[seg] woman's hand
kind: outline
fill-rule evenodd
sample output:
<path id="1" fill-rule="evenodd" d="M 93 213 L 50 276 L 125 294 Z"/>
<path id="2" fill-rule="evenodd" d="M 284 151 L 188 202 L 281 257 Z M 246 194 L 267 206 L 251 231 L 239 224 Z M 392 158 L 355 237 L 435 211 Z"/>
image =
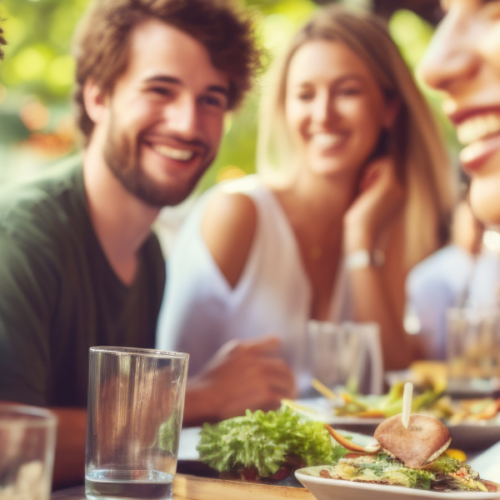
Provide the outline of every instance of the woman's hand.
<path id="1" fill-rule="evenodd" d="M 373 161 L 366 169 L 359 185 L 359 193 L 349 208 L 344 218 L 344 253 L 349 254 L 361 249 L 374 250 L 380 242 L 381 237 L 388 228 L 395 217 L 403 207 L 405 199 L 405 190 L 397 178 L 393 161 L 390 157 L 386 156 Z"/>

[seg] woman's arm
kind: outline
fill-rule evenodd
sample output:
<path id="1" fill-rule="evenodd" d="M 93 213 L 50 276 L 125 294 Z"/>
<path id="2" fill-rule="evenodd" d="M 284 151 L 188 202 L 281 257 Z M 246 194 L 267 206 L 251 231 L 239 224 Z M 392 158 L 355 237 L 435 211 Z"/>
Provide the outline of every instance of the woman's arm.
<path id="1" fill-rule="evenodd" d="M 235 288 L 244 269 L 252 244 L 257 224 L 257 212 L 253 201 L 246 195 L 239 193 L 220 193 L 209 204 L 203 218 L 201 231 L 204 240 L 212 256 L 231 288 Z"/>
<path id="2" fill-rule="evenodd" d="M 202 201 L 195 209 L 183 227 L 168 258 L 167 285 L 158 324 L 157 348 L 190 352 L 190 373 L 197 373 L 223 343 L 227 312 L 231 298 L 231 290 L 236 285 L 249 253 L 256 224 L 256 212 L 252 201 L 244 195 L 230 195 L 218 192 L 207 204 Z"/>
<path id="3" fill-rule="evenodd" d="M 369 167 L 361 184 L 361 191 L 346 214 L 344 221 L 344 247 L 347 258 L 360 251 L 366 250 L 371 253 L 380 248 L 386 238 L 385 251 L 386 262 L 382 266 L 368 265 L 348 269 L 353 299 L 355 321 L 374 321 L 380 324 L 384 366 L 386 370 L 406 368 L 413 359 L 412 340 L 403 327 L 405 300 L 405 288 L 406 270 L 404 266 L 404 242 L 402 218 L 401 214 L 404 207 L 405 192 L 396 177 L 392 160 L 386 157 L 378 160 Z"/>
<path id="4" fill-rule="evenodd" d="M 274 409 L 279 407 L 281 398 L 295 398 L 295 384 L 292 372 L 280 357 L 281 345 L 279 339 L 267 337 L 273 332 L 255 332 L 259 339 L 243 342 L 236 339 L 220 346 L 228 338 L 238 339 L 238 332 L 227 332 L 226 311 L 232 290 L 237 286 L 249 255 L 257 226 L 257 213 L 253 200 L 242 194 L 218 193 L 207 205 L 201 218 L 201 234 L 193 235 L 193 228 L 183 232 L 169 261 L 168 285 L 163 317 L 160 322 L 160 338 L 173 335 L 178 337 L 175 345 L 159 344 L 161 348 L 169 347 L 190 353 L 190 366 L 194 368 L 187 383 L 184 419 L 185 425 L 198 425 L 206 421 L 213 421 L 244 414 L 246 409 Z M 213 270 L 204 276 L 199 276 L 207 265 Z M 206 263 L 199 266 L 195 259 L 202 259 Z M 213 272 L 214 263 L 218 268 L 217 273 Z M 204 248 L 195 250 L 200 244 Z"/>

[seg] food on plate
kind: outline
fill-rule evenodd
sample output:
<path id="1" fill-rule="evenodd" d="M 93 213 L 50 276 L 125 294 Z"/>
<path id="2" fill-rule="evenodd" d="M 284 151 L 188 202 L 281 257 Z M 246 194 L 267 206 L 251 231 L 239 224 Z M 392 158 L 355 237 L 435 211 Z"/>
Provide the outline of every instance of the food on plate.
<path id="1" fill-rule="evenodd" d="M 431 413 L 438 418 L 445 420 L 449 425 L 457 425 L 463 423 L 477 423 L 495 418 L 500 410 L 500 399 L 486 398 L 475 399 L 453 400 L 448 396 L 442 396 L 430 409 Z"/>
<path id="2" fill-rule="evenodd" d="M 401 486 L 420 489 L 448 492 L 468 491 L 489 492 L 500 492 L 500 485 L 492 482 L 480 479 L 479 474 L 471 469 L 469 465 L 446 454 L 451 438 L 447 427 L 441 422 L 433 417 L 422 415 L 411 415 L 407 429 L 403 424 L 402 415 L 397 415 L 382 422 L 375 431 L 376 443 L 370 446 L 361 447 L 351 442 L 329 426 L 325 426 L 335 440 L 349 451 L 333 465 L 322 467 L 317 473 L 322 477 L 349 481 Z"/>
<path id="3" fill-rule="evenodd" d="M 412 402 L 412 411 L 433 416 L 451 425 L 484 421 L 497 417 L 500 410 L 500 399 L 490 398 L 455 400 L 438 392 L 433 388 L 416 388 L 417 393 Z M 345 403 L 334 410 L 337 416 L 350 416 L 358 418 L 388 418 L 402 412 L 404 383 L 398 383 L 393 385 L 389 392 L 384 395 L 362 395 L 355 393 L 343 392 L 339 395 Z"/>
<path id="4" fill-rule="evenodd" d="M 440 421 L 431 417 L 416 414 L 410 416 L 408 428 L 404 427 L 401 415 L 394 416 L 386 420 L 379 425 L 374 433 L 374 437 L 383 449 L 390 452 L 401 460 L 407 468 L 419 469 L 436 459 L 449 447 L 451 440 L 448 428 Z"/>
<path id="5" fill-rule="evenodd" d="M 197 448 L 200 456 L 200 460 L 215 469 L 225 478 L 238 478 L 254 481 L 262 479 L 279 480 L 284 478 L 300 467 L 335 463 L 335 458 L 343 454 L 347 451 L 333 442 L 322 423 L 313 421 L 301 416 L 286 406 L 278 411 L 263 412 L 259 411 L 253 412 L 247 411 L 245 416 L 232 418 L 213 425 L 205 424 L 200 433 L 200 442 Z"/>
<path id="6" fill-rule="evenodd" d="M 401 413 L 403 405 L 404 382 L 394 384 L 386 395 L 370 395 L 366 396 L 355 393 L 343 392 L 340 395 L 344 402 L 344 406 L 337 407 L 335 411 L 338 416 L 352 416 L 360 418 L 387 418 Z M 426 388 L 422 391 L 419 391 L 413 399 L 412 406 L 412 411 L 420 411 L 432 408 L 441 395 L 432 388 Z"/>
<path id="7" fill-rule="evenodd" d="M 382 422 L 376 429 L 373 443 L 366 446 L 361 446 L 330 426 L 310 420 L 284 405 L 279 411 L 247 411 L 245 416 L 229 419 L 214 425 L 205 424 L 200 432 L 200 441 L 197 447 L 201 461 L 217 470 L 222 478 L 254 481 L 283 479 L 297 469 L 308 466 L 300 473 L 340 480 L 398 486 L 445 492 L 500 492 L 500 485 L 480 478 L 462 458 L 457 450 L 449 454 L 447 449 L 451 440 L 449 432 L 445 425 L 433 417 L 415 414 L 410 415 L 407 429 L 400 414 Z"/>

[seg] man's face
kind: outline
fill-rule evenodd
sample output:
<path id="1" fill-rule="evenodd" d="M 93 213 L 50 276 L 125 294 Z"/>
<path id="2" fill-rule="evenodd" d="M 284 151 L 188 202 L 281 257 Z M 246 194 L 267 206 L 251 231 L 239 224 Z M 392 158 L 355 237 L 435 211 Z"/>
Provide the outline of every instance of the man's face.
<path id="1" fill-rule="evenodd" d="M 131 35 L 129 64 L 127 70 L 117 81 L 113 91 L 107 100 L 102 124 L 105 128 L 104 158 L 108 166 L 127 190 L 151 206 L 159 207 L 178 204 L 188 195 L 216 156 L 221 139 L 229 85 L 227 76 L 213 67 L 207 49 L 191 36 L 171 26 L 157 20 L 150 20 L 137 26 Z"/>
<path id="2" fill-rule="evenodd" d="M 444 109 L 457 129 L 459 139 L 465 146 L 460 155 L 462 165 L 472 177 L 470 196 L 472 207 L 476 215 L 485 222 L 500 223 L 500 97 L 500 0 L 441 0 L 446 14 L 428 50 L 420 71 L 423 78 L 431 87 L 444 92 L 446 99 L 444 105 Z"/>

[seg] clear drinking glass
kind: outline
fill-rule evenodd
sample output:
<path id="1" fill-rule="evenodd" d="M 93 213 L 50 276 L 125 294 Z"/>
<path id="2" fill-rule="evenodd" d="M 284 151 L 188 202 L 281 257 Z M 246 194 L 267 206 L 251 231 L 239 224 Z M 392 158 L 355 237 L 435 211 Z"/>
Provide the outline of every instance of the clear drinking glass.
<path id="1" fill-rule="evenodd" d="M 447 358 L 450 377 L 452 384 L 474 379 L 491 379 L 495 377 L 500 377 L 500 311 L 495 309 L 465 308 L 452 308 L 447 311 Z"/>
<path id="2" fill-rule="evenodd" d="M 153 350 L 110 347 L 92 347 L 90 352 L 85 483 L 85 492 L 89 499 L 172 499 L 172 482 L 176 470 L 179 439 L 182 421 L 189 354 Z"/>
<path id="3" fill-rule="evenodd" d="M 357 323 L 347 322 L 338 324 L 325 321 L 309 320 L 307 340 L 308 348 L 308 362 L 310 375 L 329 387 L 340 385 L 348 386 L 353 389 L 380 395 L 383 387 L 383 369 L 379 327 L 377 323 Z"/>
<path id="4" fill-rule="evenodd" d="M 56 433 L 56 417 L 49 411 L 45 409 L 14 404 L 2 403 L 0 407 L 0 500 L 48 500 L 50 496 L 53 468 Z"/>

